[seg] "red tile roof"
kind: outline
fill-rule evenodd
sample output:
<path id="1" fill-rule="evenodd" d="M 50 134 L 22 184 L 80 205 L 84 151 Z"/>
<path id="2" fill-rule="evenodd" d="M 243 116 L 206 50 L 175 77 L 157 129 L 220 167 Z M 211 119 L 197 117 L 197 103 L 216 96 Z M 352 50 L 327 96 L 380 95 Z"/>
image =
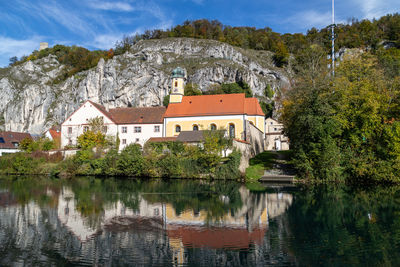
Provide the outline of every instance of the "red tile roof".
<path id="1" fill-rule="evenodd" d="M 217 249 L 225 248 L 236 249 L 244 249 L 249 247 L 253 244 L 257 244 L 262 245 L 265 233 L 265 229 L 257 228 L 250 232 L 245 229 L 239 228 L 217 227 L 203 228 L 205 227 L 183 226 L 173 226 L 169 225 L 167 231 L 168 236 L 171 238 L 179 238 L 185 246 L 196 247 L 207 247 Z"/>
<path id="2" fill-rule="evenodd" d="M 142 124 L 159 123 L 163 123 L 163 116 L 165 112 L 166 108 L 162 106 L 154 107 L 140 107 L 118 108 L 113 108 L 108 110 L 103 106 L 90 100 L 86 101 L 90 103 L 95 107 L 104 115 L 116 124 Z M 68 117 L 66 121 L 75 113 L 78 109 Z M 84 105 L 83 104 L 80 108 Z"/>
<path id="3" fill-rule="evenodd" d="M 59 128 L 53 127 L 49 129 L 49 132 L 53 140 L 61 140 L 61 132 Z"/>
<path id="4" fill-rule="evenodd" d="M 260 106 L 257 98 L 245 98 L 245 113 L 248 115 L 258 115 L 265 116 Z"/>
<path id="5" fill-rule="evenodd" d="M 32 139 L 32 136 L 28 133 L 14 132 L 8 131 L 4 131 L 6 132 L 0 132 L 0 148 L 7 149 L 14 149 L 16 148 L 13 143 L 17 143 L 19 144 L 23 139 L 27 138 Z"/>
<path id="6" fill-rule="evenodd" d="M 145 107 L 131 108 L 133 107 L 127 108 L 118 108 L 110 109 L 108 113 L 114 121 L 118 124 L 128 124 L 137 123 L 144 124 L 159 123 L 163 123 L 163 116 L 166 110 L 167 109 L 161 106 L 159 107 Z"/>
<path id="7" fill-rule="evenodd" d="M 231 94 L 211 95 L 189 96 L 184 96 L 181 103 L 171 103 L 169 104 L 164 117 L 177 117 L 200 116 L 227 115 L 237 115 L 244 114 L 265 116 L 256 98 L 245 98 L 245 93 L 241 94 Z"/>

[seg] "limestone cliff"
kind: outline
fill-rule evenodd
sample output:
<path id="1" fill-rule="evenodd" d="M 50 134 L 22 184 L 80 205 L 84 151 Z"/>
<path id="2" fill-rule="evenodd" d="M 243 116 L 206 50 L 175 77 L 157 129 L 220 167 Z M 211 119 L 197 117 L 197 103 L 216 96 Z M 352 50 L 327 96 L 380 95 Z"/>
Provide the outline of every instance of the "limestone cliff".
<path id="1" fill-rule="evenodd" d="M 175 67 L 180 66 L 186 69 L 188 76 L 188 81 L 199 85 L 201 90 L 206 90 L 212 84 L 219 83 L 244 81 L 249 84 L 254 94 L 263 98 L 265 88 L 268 83 L 276 92 L 280 88 L 289 86 L 288 75 L 285 70 L 275 67 L 272 60 L 272 53 L 264 51 L 245 50 L 212 40 L 186 39 L 171 39 L 141 41 L 135 45 L 131 51 L 106 61 L 101 59 L 96 67 L 87 71 L 81 72 L 59 83 L 55 83 L 54 79 L 66 68 L 58 62 L 55 56 L 50 56 L 9 68 L 0 69 L 0 127 L 7 130 L 20 131 L 28 131 L 35 134 L 40 134 L 52 125 L 61 123 L 84 101 L 89 99 L 109 107 L 142 106 L 150 106 L 161 105 L 164 97 L 169 93 L 171 81 L 170 74 Z"/>

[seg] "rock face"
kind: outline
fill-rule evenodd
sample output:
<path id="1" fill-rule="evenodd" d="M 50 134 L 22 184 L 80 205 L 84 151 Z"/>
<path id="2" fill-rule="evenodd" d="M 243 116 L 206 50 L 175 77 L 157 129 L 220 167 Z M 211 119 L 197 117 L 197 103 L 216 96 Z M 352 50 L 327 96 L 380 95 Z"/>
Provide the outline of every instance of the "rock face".
<path id="1" fill-rule="evenodd" d="M 271 53 L 264 51 L 245 50 L 212 40 L 184 39 L 168 39 L 141 41 L 134 46 L 132 50 L 107 61 L 101 59 L 95 68 L 76 74 L 62 82 L 57 84 L 53 82 L 65 67 L 58 62 L 55 56 L 50 56 L 10 68 L 0 69 L 0 128 L 15 131 L 28 131 L 34 134 L 41 134 L 53 125 L 62 123 L 85 100 L 89 99 L 110 108 L 115 107 L 138 106 L 153 106 L 162 105 L 163 97 L 169 94 L 171 83 L 170 72 L 179 65 L 187 70 L 187 82 L 198 84 L 201 90 L 205 91 L 213 84 L 217 84 L 244 81 L 250 85 L 254 95 L 263 98 L 265 88 L 268 84 L 276 91 L 283 87 L 289 87 L 288 75 L 284 70 L 274 66 Z"/>

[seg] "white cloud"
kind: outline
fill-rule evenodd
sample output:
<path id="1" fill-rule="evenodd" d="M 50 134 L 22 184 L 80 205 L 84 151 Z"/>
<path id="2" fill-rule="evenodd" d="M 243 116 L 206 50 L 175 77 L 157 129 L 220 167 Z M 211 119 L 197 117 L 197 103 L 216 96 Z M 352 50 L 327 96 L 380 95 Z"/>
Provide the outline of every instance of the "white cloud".
<path id="1" fill-rule="evenodd" d="M 300 25 L 304 28 L 309 29 L 313 27 L 320 28 L 324 27 L 331 24 L 331 13 L 329 12 L 319 12 L 314 10 L 310 10 L 308 11 L 300 12 L 293 15 L 283 20 L 282 21 L 283 24 Z"/>
<path id="2" fill-rule="evenodd" d="M 24 55 L 29 55 L 34 50 L 38 50 L 41 39 L 38 35 L 31 38 L 23 40 L 14 39 L 4 36 L 0 36 L 0 66 L 7 66 L 9 62 L 9 58 L 13 56 L 20 57 Z"/>
<path id="3" fill-rule="evenodd" d="M 134 9 L 130 4 L 122 2 L 107 2 L 95 1 L 97 2 L 92 2 L 90 3 L 90 7 L 97 9 L 111 11 L 120 11 L 129 12 L 134 10 Z"/>
<path id="4" fill-rule="evenodd" d="M 107 50 L 114 47 L 116 42 L 121 40 L 123 36 L 122 34 L 103 34 L 96 36 L 93 42 L 90 43 L 90 45 L 99 49 Z"/>
<path id="5" fill-rule="evenodd" d="M 356 4 L 360 6 L 362 12 L 363 18 L 371 19 L 376 18 L 378 18 L 385 15 L 389 13 L 394 13 L 399 11 L 400 7 L 400 1 L 396 0 L 354 0 Z"/>

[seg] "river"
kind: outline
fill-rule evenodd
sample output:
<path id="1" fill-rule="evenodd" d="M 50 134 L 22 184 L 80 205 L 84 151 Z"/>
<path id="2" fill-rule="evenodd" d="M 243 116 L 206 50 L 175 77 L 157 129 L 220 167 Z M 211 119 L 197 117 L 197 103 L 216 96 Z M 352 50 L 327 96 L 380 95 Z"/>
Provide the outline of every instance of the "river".
<path id="1" fill-rule="evenodd" d="M 400 187 L 379 187 L 356 189 L 344 186 L 284 187 L 267 187 L 261 192 L 252 192 L 239 183 L 178 180 L 126 180 L 83 178 L 68 180 L 49 179 L 37 177 L 0 177 L 0 266 L 86 266 L 265 266 L 269 265 L 284 266 L 355 266 L 400 265 Z"/>

